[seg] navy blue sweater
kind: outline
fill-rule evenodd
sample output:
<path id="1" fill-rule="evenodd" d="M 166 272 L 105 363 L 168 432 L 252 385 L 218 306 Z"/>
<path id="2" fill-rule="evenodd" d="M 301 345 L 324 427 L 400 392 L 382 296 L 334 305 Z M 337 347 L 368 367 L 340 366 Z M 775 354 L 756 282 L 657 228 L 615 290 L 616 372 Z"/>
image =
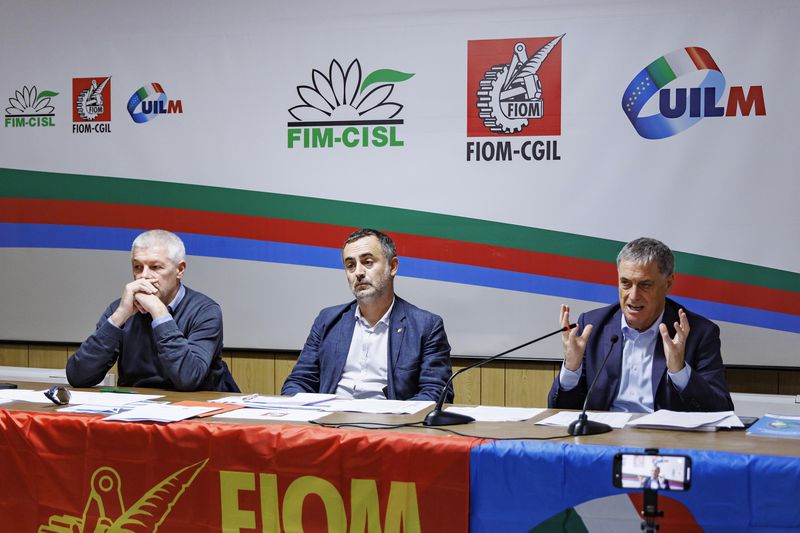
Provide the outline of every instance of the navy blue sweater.
<path id="1" fill-rule="evenodd" d="M 157 388 L 183 391 L 212 390 L 239 392 L 221 356 L 223 336 L 222 312 L 218 304 L 203 294 L 185 287 L 187 292 L 172 314 L 173 319 L 152 328 L 150 314 L 136 313 L 127 320 L 120 329 L 109 323 L 108 319 L 119 305 L 119 299 L 113 302 L 102 315 L 93 334 L 86 339 L 67 362 L 66 371 L 69 382 L 73 387 L 90 387 L 100 382 L 116 361 L 118 365 L 118 385 L 123 386 Z"/>

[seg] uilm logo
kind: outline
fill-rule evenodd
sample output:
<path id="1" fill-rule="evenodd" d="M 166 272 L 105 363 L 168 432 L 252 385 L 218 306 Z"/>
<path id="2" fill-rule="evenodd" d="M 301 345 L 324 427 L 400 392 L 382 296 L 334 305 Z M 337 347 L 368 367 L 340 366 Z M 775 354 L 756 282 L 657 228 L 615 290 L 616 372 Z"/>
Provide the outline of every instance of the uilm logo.
<path id="1" fill-rule="evenodd" d="M 183 106 L 181 100 L 169 100 L 161 84 L 154 82 L 143 86 L 133 93 L 129 99 L 127 105 L 127 109 L 132 119 L 137 123 L 145 123 L 150 121 L 163 114 L 183 114 Z"/>
<path id="2" fill-rule="evenodd" d="M 639 135 L 652 140 L 667 138 L 682 132 L 706 117 L 721 117 L 748 116 L 754 112 L 756 116 L 766 116 L 766 108 L 762 85 L 754 85 L 746 89 L 740 86 L 731 86 L 728 92 L 728 98 L 723 107 L 719 105 L 726 87 L 726 79 L 713 57 L 705 48 L 694 46 L 675 50 L 653 61 L 639 72 L 624 91 L 621 104 L 624 112 Z M 658 92 L 658 99 L 653 98 Z"/>

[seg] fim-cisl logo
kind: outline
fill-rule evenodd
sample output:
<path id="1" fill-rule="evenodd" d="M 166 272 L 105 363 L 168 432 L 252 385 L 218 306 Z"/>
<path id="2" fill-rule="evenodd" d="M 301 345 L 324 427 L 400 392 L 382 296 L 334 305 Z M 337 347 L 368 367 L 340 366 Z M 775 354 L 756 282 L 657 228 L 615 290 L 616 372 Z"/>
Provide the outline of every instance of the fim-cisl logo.
<path id="1" fill-rule="evenodd" d="M 557 139 L 542 139 L 538 137 L 556 137 L 561 135 L 561 52 L 563 35 L 547 37 L 468 41 L 467 76 L 467 138 L 498 137 L 498 139 L 470 140 L 466 144 L 466 161 L 512 161 L 520 158 L 525 161 L 560 160 Z"/>
<path id="2" fill-rule="evenodd" d="M 21 90 L 17 90 L 9 100 L 10 106 L 5 108 L 4 127 L 54 127 L 54 107 L 51 103 L 51 98 L 56 96 L 60 93 L 47 90 L 39 92 L 36 86 L 23 86 Z"/>
<path id="3" fill-rule="evenodd" d="M 312 69 L 311 85 L 297 85 L 297 93 L 302 103 L 289 109 L 289 113 L 296 121 L 287 122 L 288 148 L 332 148 L 340 146 L 348 148 L 368 148 L 401 147 L 405 143 L 400 137 L 398 127 L 404 123 L 403 119 L 397 118 L 404 106 L 389 100 L 396 85 L 415 75 L 391 69 L 376 70 L 363 77 L 360 62 L 356 59 L 344 70 L 337 60 L 331 60 L 327 76 L 319 70 Z"/>
<path id="4" fill-rule="evenodd" d="M 111 109 L 111 76 L 106 77 L 73 78 L 73 133 L 110 133 Z"/>

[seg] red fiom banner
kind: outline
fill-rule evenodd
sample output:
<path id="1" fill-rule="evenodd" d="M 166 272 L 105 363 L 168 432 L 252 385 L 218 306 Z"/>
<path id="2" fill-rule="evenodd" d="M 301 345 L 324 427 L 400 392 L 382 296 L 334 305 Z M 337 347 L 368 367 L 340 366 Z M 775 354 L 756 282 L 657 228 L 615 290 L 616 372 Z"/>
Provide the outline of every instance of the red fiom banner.
<path id="1" fill-rule="evenodd" d="M 170 424 L 108 422 L 92 416 L 0 411 L 0 521 L 3 531 L 44 533 L 113 531 L 240 532 L 316 531 L 361 532 L 468 531 L 469 498 L 469 450 L 479 440 L 459 437 L 434 437 L 402 433 L 338 430 L 296 425 L 254 425 L 189 422 Z"/>

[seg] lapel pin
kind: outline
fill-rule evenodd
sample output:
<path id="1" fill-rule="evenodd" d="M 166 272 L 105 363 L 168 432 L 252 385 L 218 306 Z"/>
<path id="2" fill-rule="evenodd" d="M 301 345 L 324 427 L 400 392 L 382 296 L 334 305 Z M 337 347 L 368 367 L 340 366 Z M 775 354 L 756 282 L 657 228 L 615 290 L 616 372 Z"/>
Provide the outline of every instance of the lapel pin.
<path id="1" fill-rule="evenodd" d="M 395 331 L 398 333 L 402 333 L 403 329 L 402 327 L 400 328 L 399 328 Z"/>

